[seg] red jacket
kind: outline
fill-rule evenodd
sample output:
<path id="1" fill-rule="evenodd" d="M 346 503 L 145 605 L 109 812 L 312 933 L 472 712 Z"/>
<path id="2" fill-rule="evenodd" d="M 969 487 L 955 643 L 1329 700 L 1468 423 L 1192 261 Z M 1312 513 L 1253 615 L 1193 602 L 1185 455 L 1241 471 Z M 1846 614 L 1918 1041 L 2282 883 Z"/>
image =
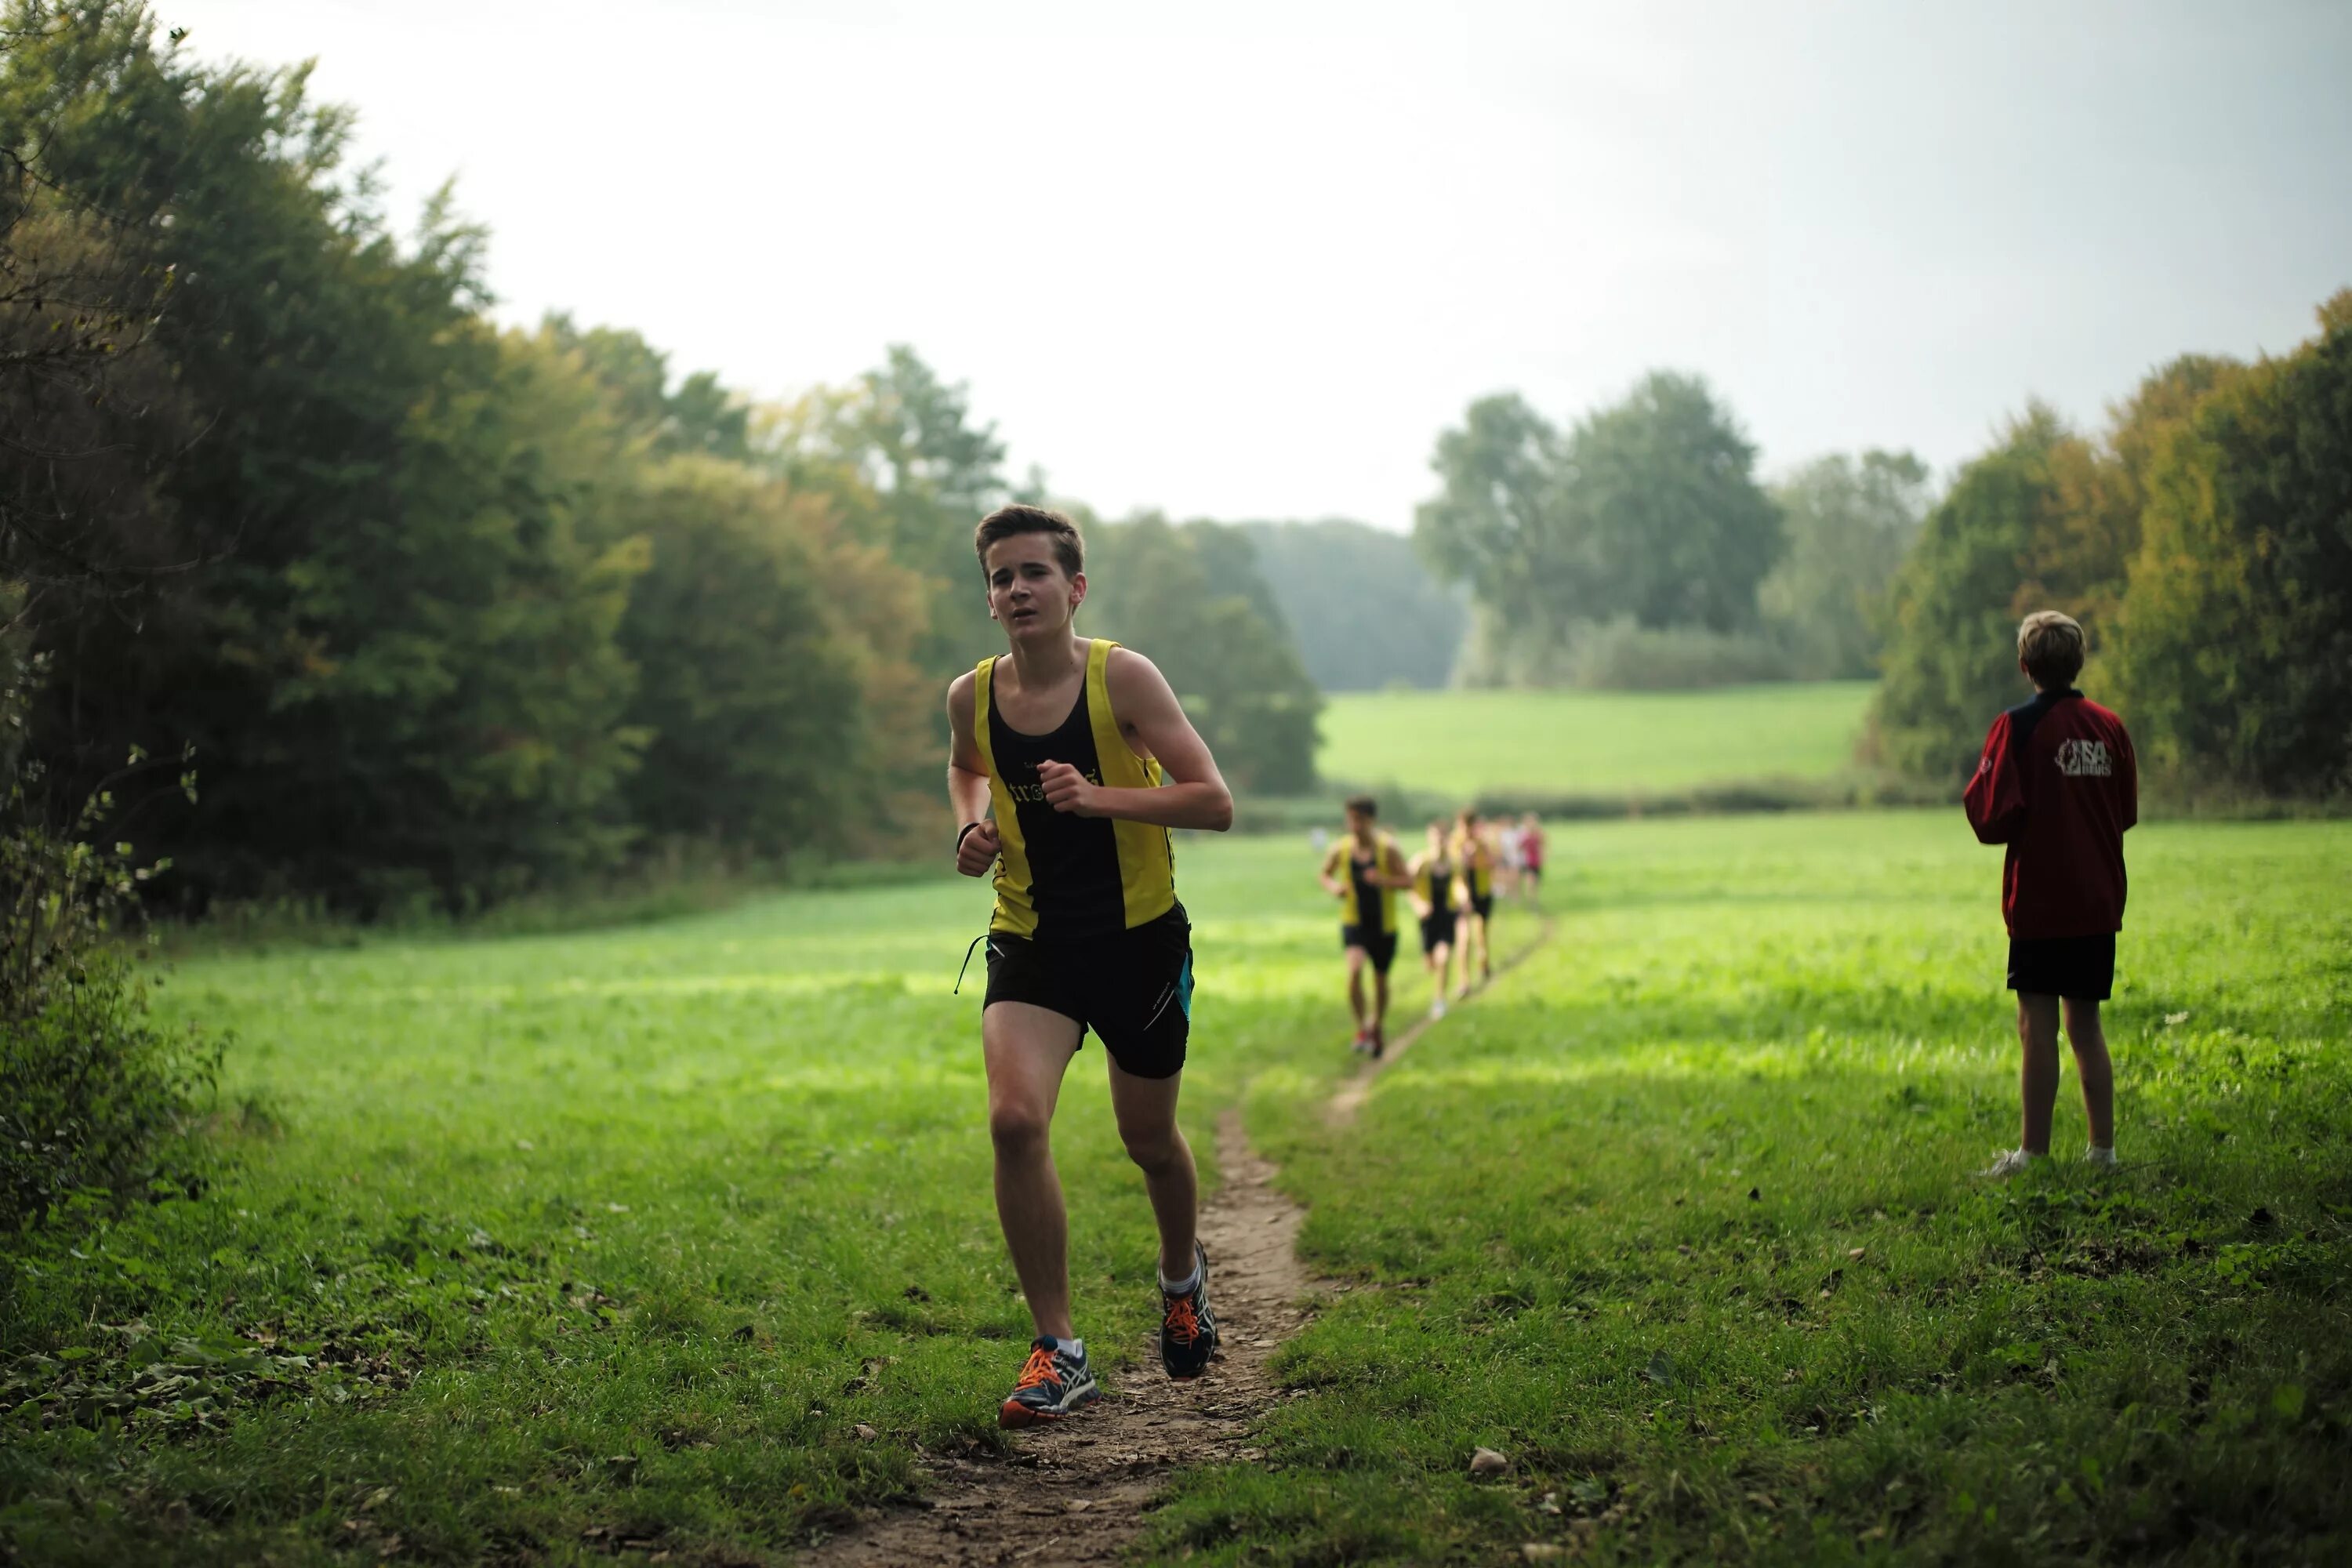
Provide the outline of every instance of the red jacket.
<path id="1" fill-rule="evenodd" d="M 2072 690 L 2044 692 L 1996 718 L 1964 798 L 1965 812 L 1980 842 L 2005 845 L 2002 910 L 2011 937 L 2028 940 L 2109 934 L 2120 931 L 2127 889 L 2122 835 L 2137 822 L 2137 767 L 2129 738 L 2117 714 Z"/>

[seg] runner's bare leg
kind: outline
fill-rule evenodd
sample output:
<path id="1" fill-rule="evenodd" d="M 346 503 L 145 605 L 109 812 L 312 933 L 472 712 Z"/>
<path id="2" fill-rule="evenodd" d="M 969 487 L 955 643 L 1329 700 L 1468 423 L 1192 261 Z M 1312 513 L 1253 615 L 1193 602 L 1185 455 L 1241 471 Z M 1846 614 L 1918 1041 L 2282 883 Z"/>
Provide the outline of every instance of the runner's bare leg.
<path id="1" fill-rule="evenodd" d="M 1127 1073 L 1111 1058 L 1108 1068 L 1111 1096 L 1120 1136 L 1130 1157 L 1142 1173 L 1161 1240 L 1159 1268 L 1165 1279 L 1180 1282 L 1192 1272 L 1198 1209 L 1198 1179 L 1193 1155 L 1175 1119 L 1181 1073 L 1159 1079 Z"/>
<path id="2" fill-rule="evenodd" d="M 1064 1074 L 1082 1038 L 1076 1021 L 1031 1004 L 1005 1001 L 988 1005 L 983 1013 L 983 1048 L 989 1092 L 990 1130 L 994 1149 L 994 1191 L 1001 1224 L 1038 1334 L 1073 1338 L 1068 1277 L 1066 1213 L 1050 1142 L 1050 1129 Z"/>

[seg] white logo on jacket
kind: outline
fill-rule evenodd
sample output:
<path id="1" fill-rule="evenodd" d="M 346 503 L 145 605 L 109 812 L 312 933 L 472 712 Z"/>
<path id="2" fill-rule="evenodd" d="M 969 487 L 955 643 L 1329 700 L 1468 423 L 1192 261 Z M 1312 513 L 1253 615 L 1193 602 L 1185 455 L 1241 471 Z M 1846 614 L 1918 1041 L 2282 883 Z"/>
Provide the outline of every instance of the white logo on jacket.
<path id="1" fill-rule="evenodd" d="M 2063 774 L 2070 777 L 2091 776 L 2111 776 L 2114 771 L 2110 755 L 2104 742 L 2095 739 L 2071 739 L 2061 742 L 2056 752 L 2056 762 Z"/>

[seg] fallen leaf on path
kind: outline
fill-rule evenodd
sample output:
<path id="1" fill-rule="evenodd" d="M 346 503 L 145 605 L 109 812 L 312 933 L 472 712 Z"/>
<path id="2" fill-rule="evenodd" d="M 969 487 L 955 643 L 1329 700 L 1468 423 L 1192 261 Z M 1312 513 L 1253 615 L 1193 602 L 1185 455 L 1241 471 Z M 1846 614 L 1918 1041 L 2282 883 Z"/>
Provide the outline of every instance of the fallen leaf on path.
<path id="1" fill-rule="evenodd" d="M 1508 1470 L 1510 1463 L 1505 1455 L 1491 1448 L 1482 1447 L 1475 1449 L 1469 1467 L 1470 1473 L 1475 1476 L 1501 1474 Z"/>

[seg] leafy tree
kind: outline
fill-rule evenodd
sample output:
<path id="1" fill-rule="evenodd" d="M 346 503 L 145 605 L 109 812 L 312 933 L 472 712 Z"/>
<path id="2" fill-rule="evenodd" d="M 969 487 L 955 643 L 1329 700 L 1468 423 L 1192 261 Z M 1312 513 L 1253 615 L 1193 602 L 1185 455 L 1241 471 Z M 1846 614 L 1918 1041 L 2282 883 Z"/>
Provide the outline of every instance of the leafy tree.
<path id="1" fill-rule="evenodd" d="M 1316 522 L 1241 523 L 1285 621 L 1295 630 L 1303 663 L 1318 688 L 1325 691 L 1380 689 L 1399 682 L 1423 688 L 1444 687 L 1454 670 L 1467 616 L 1460 597 L 1435 579 L 1405 537 L 1358 522 L 1334 519 Z"/>
<path id="2" fill-rule="evenodd" d="M 1441 493 L 1416 510 L 1414 542 L 1443 578 L 1467 584 L 1476 601 L 1501 623 L 1523 636 L 1551 644 L 1563 639 L 1581 601 L 1576 579 L 1582 563 L 1562 483 L 1563 462 L 1559 433 L 1517 394 L 1484 398 L 1471 404 L 1461 429 L 1441 432 L 1432 465 L 1441 480 Z"/>
<path id="3" fill-rule="evenodd" d="M 1721 634 L 1754 626 L 1757 587 L 1780 553 L 1782 532 L 1779 513 L 1753 479 L 1755 450 L 1698 377 L 1654 372 L 1622 403 L 1587 418 L 1571 434 L 1564 456 L 1571 528 L 1588 571 L 1578 576 L 1577 615 L 1593 620 L 1623 611 L 1643 627 L 1698 626 Z"/>
<path id="4" fill-rule="evenodd" d="M 2059 531 L 2063 471 L 2089 462 L 2088 446 L 2045 406 L 2036 404 L 2009 427 L 1998 447 L 1965 466 L 1951 490 L 1927 516 L 1916 547 L 1895 582 L 1890 632 L 1883 658 L 1884 679 L 1874 703 L 1870 746 L 1883 761 L 1908 774 L 1958 783 L 1969 775 L 1991 716 L 2021 697 L 2013 647 L 2020 589 L 2041 546 Z"/>
<path id="5" fill-rule="evenodd" d="M 1928 468 L 1911 454 L 1870 450 L 1858 458 L 1839 455 L 1821 458 L 1799 470 L 1773 491 L 1787 526 L 1788 552 L 1759 587 L 1759 605 L 1766 623 L 1793 653 L 1793 673 L 1803 679 L 1857 679 L 1875 674 L 1890 584 L 1916 538 L 1926 512 Z"/>
<path id="6" fill-rule="evenodd" d="M 1486 617 L 1490 639 L 1523 648 L 1520 663 L 1538 668 L 1556 667 L 1580 628 L 1625 616 L 1642 629 L 1694 628 L 1720 636 L 1754 627 L 1757 588 L 1782 546 L 1780 514 L 1753 479 L 1754 450 L 1698 378 L 1654 372 L 1621 404 L 1589 416 L 1564 437 L 1515 394 L 1472 404 L 1464 427 L 1441 434 L 1433 463 L 1443 488 L 1416 515 L 1415 539 L 1443 576 L 1468 584 Z"/>
<path id="7" fill-rule="evenodd" d="M 480 232 L 436 200 L 411 245 L 396 243 L 367 202 L 365 182 L 336 183 L 350 118 L 308 103 L 301 71 L 201 70 L 157 43 L 143 7 L 91 2 L 55 14 L 21 3 L 12 15 L 24 39 L 0 68 L 0 124 L 41 126 L 40 173 L 66 210 L 105 212 L 122 268 L 178 279 L 145 344 L 182 419 L 114 419 L 114 450 L 88 483 L 142 502 L 89 511 L 105 554 L 171 565 L 114 598 L 112 629 L 84 603 L 34 604 L 26 618 L 32 642 L 58 661 L 32 731 L 71 796 L 137 746 L 161 757 L 198 747 L 206 785 L 195 804 L 166 791 L 125 796 L 122 817 L 181 864 L 180 884 L 196 894 L 295 885 L 366 903 L 406 886 L 455 900 L 600 862 L 618 847 L 617 790 L 633 746 L 614 723 L 630 679 L 612 643 L 630 566 L 584 522 L 606 469 L 585 432 L 532 413 L 560 378 L 480 323 Z"/>
<path id="8" fill-rule="evenodd" d="M 2155 767 L 2191 792 L 2217 784 L 2271 795 L 2319 795 L 2352 789 L 2352 289 L 2321 307 L 2319 335 L 2293 353 L 2212 381 L 2184 415 L 2168 419 L 2152 441 L 2139 540 L 2123 605 L 2122 665 L 2128 700 Z"/>
<path id="9" fill-rule="evenodd" d="M 964 667 L 999 639 L 989 616 L 971 540 L 979 519 L 1009 496 L 1001 469 L 1004 450 L 992 427 L 971 423 L 967 387 L 943 382 L 910 348 L 893 344 L 885 363 L 846 388 L 821 388 L 772 418 L 762 444 L 762 461 L 802 489 L 830 495 L 843 516 L 931 582 L 916 659 L 924 668 L 940 671 Z"/>
<path id="10" fill-rule="evenodd" d="M 1148 513 L 1127 522 L 1087 529 L 1089 598 L 1079 615 L 1082 628 L 1136 646 L 1162 669 L 1234 787 L 1268 794 L 1301 794 L 1313 786 L 1316 723 L 1322 703 L 1277 613 L 1267 613 L 1272 595 L 1257 574 L 1245 534 L 1206 521 L 1178 526 Z"/>
<path id="11" fill-rule="evenodd" d="M 633 502 L 653 556 L 632 596 L 621 642 L 643 677 L 629 718 L 651 741 L 628 789 L 631 819 L 657 834 L 716 840 L 736 856 L 780 857 L 799 850 L 851 851 L 866 847 L 877 823 L 873 804 L 914 763 L 909 739 L 928 739 L 924 720 L 937 697 L 907 659 L 919 624 L 923 581 L 874 547 L 846 539 L 825 501 L 733 463 L 679 457 L 656 468 Z"/>

